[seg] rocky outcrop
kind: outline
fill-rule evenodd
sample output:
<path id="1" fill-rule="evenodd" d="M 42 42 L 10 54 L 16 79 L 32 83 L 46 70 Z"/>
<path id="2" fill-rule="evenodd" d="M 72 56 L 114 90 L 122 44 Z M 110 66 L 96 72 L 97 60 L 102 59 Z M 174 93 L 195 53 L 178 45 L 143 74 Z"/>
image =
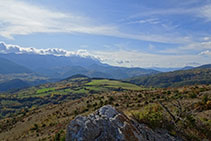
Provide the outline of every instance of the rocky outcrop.
<path id="1" fill-rule="evenodd" d="M 180 139 L 178 139 L 172 136 L 171 136 L 165 131 L 160 130 L 156 132 L 146 126 L 128 118 L 123 113 L 119 112 L 111 106 L 107 105 L 102 107 L 94 113 L 86 117 L 81 116 L 77 116 L 73 121 L 71 121 L 67 128 L 66 139 L 66 141 L 176 141 Z"/>

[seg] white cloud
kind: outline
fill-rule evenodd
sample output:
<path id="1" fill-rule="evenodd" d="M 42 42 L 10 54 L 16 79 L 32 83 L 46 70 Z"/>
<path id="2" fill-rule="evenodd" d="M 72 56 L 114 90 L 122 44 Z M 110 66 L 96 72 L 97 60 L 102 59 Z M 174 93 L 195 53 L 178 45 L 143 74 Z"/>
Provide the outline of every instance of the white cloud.
<path id="1" fill-rule="evenodd" d="M 210 56 L 211 58 L 211 50 L 207 50 L 200 52 L 199 56 L 200 55 Z"/>
<path id="2" fill-rule="evenodd" d="M 204 18 L 208 21 L 210 22 L 211 20 L 211 3 L 210 5 L 206 5 L 200 8 L 199 9 L 199 14 L 198 15 L 203 18 Z"/>
<path id="3" fill-rule="evenodd" d="M 206 36 L 202 39 L 205 41 L 211 41 L 211 37 L 207 36 Z"/>
<path id="4" fill-rule="evenodd" d="M 134 15 L 130 16 L 131 19 L 141 17 L 147 17 L 159 15 L 175 15 L 188 14 L 192 14 L 195 9 L 191 8 L 168 8 L 164 9 L 144 9 L 146 10 L 145 12 L 141 12 Z"/>
<path id="5" fill-rule="evenodd" d="M 211 48 L 211 42 L 210 37 L 202 37 L 204 38 L 200 39 L 202 41 L 194 42 L 190 43 L 176 48 L 169 48 L 164 50 L 160 50 L 159 53 L 165 53 L 170 54 L 168 53 L 175 54 L 185 54 L 190 53 L 192 54 L 194 52 L 203 52 L 205 50 L 210 50 Z"/>
<path id="6" fill-rule="evenodd" d="M 52 33 L 56 32 L 69 33 L 83 33 L 90 34 L 103 35 L 115 37 L 132 39 L 139 40 L 159 42 L 168 43 L 181 43 L 188 42 L 191 40 L 183 37 L 178 37 L 160 34 L 150 34 L 140 33 L 134 34 L 126 33 L 122 28 L 121 31 L 117 25 L 96 25 L 94 20 L 90 18 L 81 16 L 71 13 L 65 13 L 54 11 L 41 7 L 29 4 L 22 1 L 14 0 L 0 0 L 0 36 L 8 38 L 13 39 L 14 35 L 26 35 L 34 33 Z M 147 22 L 156 22 L 154 19 Z"/>
<path id="7" fill-rule="evenodd" d="M 92 25 L 89 18 L 84 17 L 75 15 L 70 13 L 66 13 L 56 12 L 36 6 L 31 5 L 20 1 L 14 0 L 0 0 L 0 35 L 8 38 L 12 38 L 15 34 L 21 35 L 25 35 L 38 32 L 67 32 L 69 33 L 74 32 L 78 32 L 94 34 L 104 34 L 108 31 L 114 30 L 114 27 L 108 26 L 102 26 Z"/>
<path id="8" fill-rule="evenodd" d="M 2 42 L 0 44 L 0 53 L 9 54 L 7 53 L 24 54 L 34 54 L 47 55 L 64 56 L 75 56 L 73 55 L 84 57 L 89 57 L 96 58 L 95 56 L 90 54 L 87 50 L 80 50 L 80 49 L 77 51 L 70 51 L 62 49 L 56 48 L 42 49 L 38 49 L 31 47 L 21 47 L 17 45 L 14 45 L 6 44 Z"/>
<path id="9" fill-rule="evenodd" d="M 210 60 L 211 58 L 207 58 L 200 55 L 187 55 L 189 54 L 181 55 L 163 55 L 155 54 L 132 50 L 128 51 L 124 50 L 118 50 L 120 51 L 115 51 L 111 52 L 99 51 L 91 52 L 91 54 L 93 54 L 98 57 L 101 58 L 102 62 L 110 64 L 110 65 L 128 67 L 183 67 L 187 65 L 192 65 L 206 64 L 210 63 Z"/>
<path id="10" fill-rule="evenodd" d="M 207 3 L 203 5 L 199 5 L 194 7 L 190 6 L 192 7 L 185 5 L 187 6 L 182 6 L 179 8 L 174 8 L 158 9 L 145 9 L 145 12 L 138 13 L 134 15 L 131 16 L 130 19 L 141 17 L 152 17 L 150 16 L 156 17 L 158 15 L 168 16 L 171 15 L 185 15 L 183 14 L 190 15 L 196 17 L 204 18 L 206 21 L 210 22 L 211 20 L 211 4 L 210 2 L 204 3 Z M 155 19 L 157 18 L 152 18 Z"/>
<path id="11" fill-rule="evenodd" d="M 156 18 L 150 18 L 148 19 L 143 19 L 129 22 L 128 24 L 157 24 L 161 22 Z"/>
<path id="12" fill-rule="evenodd" d="M 198 51 L 207 49 L 211 49 L 211 41 L 207 40 L 209 41 L 194 42 L 190 44 L 189 44 L 186 46 L 178 48 L 181 50 L 191 50 L 189 51 L 193 50 L 197 50 L 195 51 L 199 50 Z"/>
<path id="13" fill-rule="evenodd" d="M 96 59 L 97 59 L 102 62 L 105 63 L 116 66 L 129 67 L 183 67 L 187 65 L 196 65 L 210 63 L 211 57 L 211 51 L 209 50 L 204 51 L 197 55 L 186 55 L 188 54 L 181 55 L 183 54 L 177 55 L 162 55 L 149 53 L 133 50 L 125 50 L 121 49 L 116 51 L 90 51 L 82 49 L 80 49 L 76 51 L 70 51 L 62 49 L 55 48 L 45 49 L 38 49 L 31 47 L 21 47 L 17 45 L 11 45 L 3 43 L 0 43 L 0 53 L 4 53 L 5 54 L 9 53 L 24 54 L 36 54 L 45 55 L 66 56 L 73 56 L 90 57 Z"/>

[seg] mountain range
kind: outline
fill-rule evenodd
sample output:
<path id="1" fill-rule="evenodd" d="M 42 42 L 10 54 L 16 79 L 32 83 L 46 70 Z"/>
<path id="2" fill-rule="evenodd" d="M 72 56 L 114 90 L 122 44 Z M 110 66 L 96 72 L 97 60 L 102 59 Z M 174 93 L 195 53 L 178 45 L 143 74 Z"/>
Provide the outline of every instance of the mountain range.
<path id="1" fill-rule="evenodd" d="M 126 80 L 132 83 L 145 86 L 160 87 L 170 87 L 187 85 L 196 84 L 206 84 L 210 83 L 210 70 L 211 66 L 209 64 L 197 67 L 188 66 L 183 68 L 155 68 L 151 69 L 139 68 L 131 68 L 111 66 L 111 65 L 101 63 L 98 58 L 89 55 L 82 51 L 80 52 L 72 52 L 61 49 L 46 49 L 24 48 L 18 46 L 12 45 L 8 45 L 4 43 L 0 43 L 0 91 L 10 90 L 14 88 L 22 88 L 40 84 L 48 82 L 52 82 L 61 80 L 74 75 L 79 74 L 85 75 L 92 78 L 100 78 L 117 79 Z M 12 86 L 7 84 L 13 84 Z M 165 72 L 170 71 L 172 72 Z"/>
<path id="2" fill-rule="evenodd" d="M 17 64 L 13 62 L 3 58 L 0 58 L 0 74 L 4 74 L 17 73 L 29 73 L 33 72 L 31 70 L 27 68 Z"/>
<path id="3" fill-rule="evenodd" d="M 22 66 L 26 68 L 30 68 L 33 72 L 50 78 L 57 79 L 63 79 L 70 76 L 77 74 L 82 74 L 86 75 L 90 77 L 100 77 L 104 78 L 123 79 L 132 77 L 136 76 L 152 74 L 159 72 L 151 69 L 136 68 L 132 68 L 116 67 L 101 63 L 97 58 L 93 56 L 85 55 L 84 52 L 72 52 L 60 49 L 43 49 L 27 48 L 23 48 L 18 46 L 12 45 L 7 45 L 1 42 L 0 47 L 0 57 L 8 60 Z"/>
<path id="4" fill-rule="evenodd" d="M 10 90 L 14 88 L 23 88 L 47 82 L 58 81 L 77 74 L 81 74 L 85 75 L 89 77 L 106 78 L 115 79 L 124 79 L 132 77 L 153 74 L 159 72 L 151 69 L 135 68 L 130 68 L 110 66 L 111 65 L 101 63 L 95 56 L 88 55 L 85 51 L 80 51 L 74 52 L 68 51 L 61 49 L 43 49 L 29 48 L 25 48 L 15 45 L 8 45 L 4 43 L 0 43 L 0 91 L 5 91 Z M 7 85 L 11 83 L 13 85 Z"/>

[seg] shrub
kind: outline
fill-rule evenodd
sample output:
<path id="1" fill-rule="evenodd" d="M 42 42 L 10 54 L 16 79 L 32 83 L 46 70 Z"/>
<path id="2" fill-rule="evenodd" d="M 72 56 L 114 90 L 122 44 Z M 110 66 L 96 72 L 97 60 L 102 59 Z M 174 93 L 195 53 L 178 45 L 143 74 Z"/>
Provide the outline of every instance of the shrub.
<path id="1" fill-rule="evenodd" d="M 93 107 L 96 107 L 98 105 L 96 101 L 93 105 Z"/>
<path id="2" fill-rule="evenodd" d="M 31 130 L 36 130 L 37 131 L 39 127 L 38 126 L 37 124 L 34 124 L 34 127 L 31 128 Z"/>
<path id="3" fill-rule="evenodd" d="M 197 98 L 197 95 L 194 93 L 190 93 L 189 96 L 191 98 Z"/>
<path id="4" fill-rule="evenodd" d="M 65 141 L 65 134 L 63 130 L 60 131 L 55 134 L 54 141 Z"/>
<path id="5" fill-rule="evenodd" d="M 202 99 L 202 101 L 205 105 L 206 104 L 208 100 L 208 96 L 206 95 L 204 95 Z"/>
<path id="6" fill-rule="evenodd" d="M 109 98 L 109 102 L 110 100 L 111 102 L 115 100 L 114 99 L 111 95 Z"/>
<path id="7" fill-rule="evenodd" d="M 139 122 L 144 123 L 148 125 L 153 128 L 158 127 L 162 127 L 164 122 L 165 122 L 165 118 L 163 114 L 162 108 L 157 104 L 151 104 L 146 106 L 145 105 L 144 109 L 139 112 L 135 113 L 133 113 L 134 116 Z"/>
<path id="8" fill-rule="evenodd" d="M 141 98 L 142 96 L 142 94 L 138 94 L 138 97 Z"/>

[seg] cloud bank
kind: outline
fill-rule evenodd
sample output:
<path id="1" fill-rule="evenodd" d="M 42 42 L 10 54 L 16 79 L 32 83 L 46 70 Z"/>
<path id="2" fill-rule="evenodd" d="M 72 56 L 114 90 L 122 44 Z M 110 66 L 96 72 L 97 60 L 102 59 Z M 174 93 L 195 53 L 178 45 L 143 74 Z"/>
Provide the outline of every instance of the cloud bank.
<path id="1" fill-rule="evenodd" d="M 6 54 L 10 53 L 21 54 L 34 54 L 47 55 L 64 56 L 68 57 L 70 56 L 74 56 L 87 57 L 99 60 L 100 62 L 109 64 L 114 66 L 131 67 L 183 67 L 188 65 L 197 66 L 201 64 L 206 64 L 210 63 L 211 55 L 211 54 L 210 50 L 205 50 L 198 54 L 188 55 L 190 54 L 168 55 L 156 54 L 143 52 L 134 50 L 127 50 L 105 51 L 89 51 L 81 49 L 80 49 L 76 51 L 70 51 L 62 49 L 56 48 L 42 49 L 38 49 L 31 47 L 25 48 L 27 47 L 21 47 L 17 45 L 12 45 L 1 42 L 0 45 L 0 53 Z"/>
<path id="2" fill-rule="evenodd" d="M 38 49 L 31 47 L 25 48 L 27 47 L 21 47 L 17 45 L 14 45 L 6 44 L 2 42 L 0 42 L 0 53 L 7 54 L 11 53 L 20 54 L 33 54 L 46 55 L 63 56 L 73 56 L 90 57 L 95 58 L 95 56 L 90 54 L 87 50 L 84 50 L 80 49 L 76 51 L 70 51 L 62 49 L 56 48 L 42 49 Z"/>

